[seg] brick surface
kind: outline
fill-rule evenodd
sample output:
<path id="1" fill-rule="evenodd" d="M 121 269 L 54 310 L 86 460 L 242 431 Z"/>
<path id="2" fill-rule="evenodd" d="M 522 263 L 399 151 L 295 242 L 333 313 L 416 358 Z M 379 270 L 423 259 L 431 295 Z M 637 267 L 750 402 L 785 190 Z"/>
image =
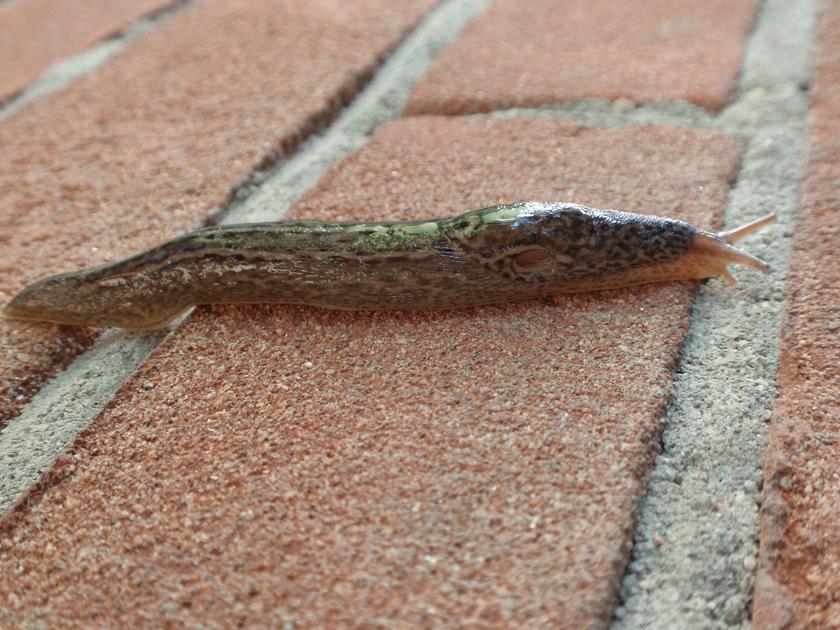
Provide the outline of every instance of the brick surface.
<path id="1" fill-rule="evenodd" d="M 840 258 L 836 244 L 840 241 L 840 88 L 840 4 L 827 2 L 817 52 L 809 141 L 810 153 L 804 176 L 802 209 L 794 234 L 794 246 L 789 271 L 787 303 L 778 376 L 778 394 L 765 464 L 765 492 L 761 523 L 760 559 L 756 586 L 754 616 L 756 628 L 840 628 L 840 518 L 840 352 Z"/>
<path id="2" fill-rule="evenodd" d="M 46 484 L 8 518 L 0 534 L 0 609 L 6 624 L 69 622 L 114 626 L 214 623 L 279 626 L 286 620 L 313 627 L 404 624 L 425 627 L 461 620 L 465 626 L 593 627 L 610 619 L 630 543 L 634 513 L 657 447 L 661 421 L 693 294 L 691 284 L 672 284 L 566 297 L 559 306 L 538 302 L 437 313 L 346 313 L 294 307 L 203 307 L 161 345 L 55 467 Z M 467 120 L 416 117 L 388 125 L 361 151 L 338 165 L 291 211 L 294 218 L 406 219 L 449 214 L 499 202 L 526 199 L 563 199 L 678 216 L 707 227 L 718 223 L 741 148 L 732 138 L 707 131 L 655 127 L 591 130 L 558 120 Z"/>
<path id="3" fill-rule="evenodd" d="M 26 283 L 44 275 L 110 261 L 132 253 L 196 225 L 228 197 L 230 190 L 268 157 L 277 157 L 341 107 L 407 29 L 412 27 L 434 0 L 414 0 L 396 5 L 386 0 L 295 2 L 288 0 L 259 0 L 245 4 L 231 0 L 209 0 L 178 14 L 99 70 L 60 93 L 32 105 L 0 125 L 0 239 L 0 300 L 5 302 Z M 11 417 L 42 381 L 91 343 L 92 331 L 4 321 L 0 324 L 0 423 Z"/>
<path id="4" fill-rule="evenodd" d="M 0 102 L 18 92 L 35 79 L 51 65 L 64 58 L 79 52 L 97 41 L 115 34 L 129 23 L 145 15 L 168 5 L 173 0 L 74 0 L 58 2 L 54 0 L 18 0 L 0 4 L 0 76 Z"/>
<path id="5" fill-rule="evenodd" d="M 754 0 L 715 0 L 699 3 L 692 0 L 623 1 L 601 0 L 534 0 L 525 7 L 517 0 L 495 0 L 489 10 L 470 24 L 459 38 L 439 56 L 424 79 L 418 84 L 406 109 L 408 113 L 458 114 L 513 107 L 542 106 L 588 97 L 615 99 L 621 97 L 643 102 L 663 99 L 688 101 L 717 111 L 732 98 L 741 66 L 745 40 L 758 3 Z"/>

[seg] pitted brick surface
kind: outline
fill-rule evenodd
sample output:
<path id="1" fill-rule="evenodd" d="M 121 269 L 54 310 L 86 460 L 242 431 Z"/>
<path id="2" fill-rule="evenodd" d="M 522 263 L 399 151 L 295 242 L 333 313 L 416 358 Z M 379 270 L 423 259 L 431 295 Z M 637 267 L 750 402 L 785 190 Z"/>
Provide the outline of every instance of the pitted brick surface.
<path id="1" fill-rule="evenodd" d="M 438 313 L 351 313 L 287 307 L 222 307 L 200 310 L 161 345 L 57 465 L 45 487 L 12 515 L 0 533 L 0 620 L 12 625 L 63 620 L 102 626 L 243 624 L 276 627 L 289 620 L 306 627 L 377 625 L 447 626 L 458 620 L 466 627 L 592 627 L 609 621 L 629 548 L 635 510 L 652 460 L 694 289 L 685 283 L 566 297 L 559 306 L 538 302 Z M 291 211 L 294 218 L 416 219 L 526 198 L 568 200 L 678 216 L 705 227 L 718 224 L 741 148 L 732 138 L 706 131 L 647 127 L 598 131 L 555 120 L 465 120 L 418 118 L 387 125 L 366 147 L 337 166 Z"/>
<path id="2" fill-rule="evenodd" d="M 14 0 L 0 5 L 0 102 L 18 92 L 35 79 L 51 65 L 68 56 L 78 53 L 97 41 L 112 35 L 131 22 L 149 13 L 166 7 L 173 0 L 74 0 L 58 2 L 54 0 Z"/>
<path id="3" fill-rule="evenodd" d="M 778 378 L 778 394 L 765 464 L 765 496 L 762 510 L 760 559 L 756 585 L 755 628 L 840 628 L 840 474 L 837 461 L 840 449 L 840 262 L 837 245 L 840 240 L 840 88 L 840 4 L 826 3 L 817 52 L 809 141 L 809 160 L 804 171 L 802 211 L 796 226 L 788 282 L 788 293 Z"/>
<path id="4" fill-rule="evenodd" d="M 0 301 L 5 302 L 24 284 L 45 275 L 111 261 L 130 254 L 198 225 L 264 159 L 279 155 L 339 109 L 381 59 L 435 2 L 431 0 L 413 0 L 396 4 L 382 0 L 297 2 L 289 0 L 259 0 L 245 4 L 231 0 L 209 0 L 179 13 L 102 68 L 63 91 L 30 106 L 0 125 L 0 288 Z M 91 342 L 91 332 L 0 321 L 0 425 L 15 414 L 34 389 Z"/>
<path id="5" fill-rule="evenodd" d="M 741 66 L 745 42 L 756 8 L 757 0 L 715 0 L 700 3 L 689 0 L 624 1 L 600 0 L 537 0 L 524 4 L 517 0 L 495 0 L 491 7 L 468 26 L 456 42 L 441 54 L 423 80 L 419 83 L 405 111 L 411 114 L 457 114 L 515 107 L 545 106 L 583 98 L 626 98 L 634 101 L 683 100 L 717 111 L 732 98 Z"/>

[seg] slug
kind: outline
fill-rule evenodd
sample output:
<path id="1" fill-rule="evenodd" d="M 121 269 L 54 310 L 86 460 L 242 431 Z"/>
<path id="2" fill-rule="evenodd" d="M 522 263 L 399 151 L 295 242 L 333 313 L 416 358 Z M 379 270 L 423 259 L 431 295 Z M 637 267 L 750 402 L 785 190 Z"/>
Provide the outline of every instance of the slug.
<path id="1" fill-rule="evenodd" d="M 30 284 L 4 308 L 8 318 L 92 326 L 114 326 L 134 330 L 158 329 L 193 305 L 228 303 L 269 303 L 309 305 L 331 309 L 368 310 L 393 309 L 451 309 L 530 299 L 559 294 L 630 286 L 644 283 L 707 278 L 720 275 L 731 284 L 735 282 L 725 266 L 738 262 L 766 272 L 769 265 L 730 244 L 776 219 L 772 214 L 729 232 L 709 233 L 678 220 L 562 203 L 528 202 L 495 206 L 449 218 L 393 223 L 332 223 L 304 221 L 246 224 L 210 228 L 180 236 L 145 252 L 113 264 L 52 276 Z"/>

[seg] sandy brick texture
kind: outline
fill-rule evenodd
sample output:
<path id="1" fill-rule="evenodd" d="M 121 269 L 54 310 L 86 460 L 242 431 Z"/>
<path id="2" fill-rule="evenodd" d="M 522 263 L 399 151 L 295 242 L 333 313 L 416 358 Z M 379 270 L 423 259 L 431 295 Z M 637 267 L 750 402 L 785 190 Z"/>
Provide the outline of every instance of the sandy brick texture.
<path id="1" fill-rule="evenodd" d="M 134 20 L 170 5 L 173 0 L 67 0 L 60 2 L 53 0 L 13 0 L 0 4 L 0 62 L 0 103 L 22 90 L 52 65 L 66 57 L 82 51 L 95 42 L 116 34 Z"/>
<path id="2" fill-rule="evenodd" d="M 409 114 L 459 114 L 517 107 L 548 106 L 584 98 L 627 99 L 632 101 L 683 100 L 711 110 L 720 110 L 735 94 L 746 41 L 757 6 L 756 0 L 713 0 L 700 3 L 689 0 L 656 0 L 652 2 L 615 2 L 611 0 L 536 0 L 526 3 L 515 0 L 496 0 L 486 12 L 470 24 L 456 42 L 444 50 L 416 89 L 405 110 Z"/>
<path id="3" fill-rule="evenodd" d="M 840 74 L 840 4 L 828 2 L 825 7 L 817 43 L 809 140 L 809 153 L 802 184 L 802 206 L 794 235 L 778 380 L 778 394 L 765 463 L 765 480 L 761 524 L 761 545 L 756 587 L 754 616 L 756 628 L 840 628 L 840 469 L 837 464 L 840 447 L 840 262 L 837 245 L 840 240 Z"/>
<path id="4" fill-rule="evenodd" d="M 694 292 L 693 283 L 679 283 L 564 297 L 559 304 L 532 302 L 447 312 L 347 313 L 296 307 L 202 307 L 157 349 L 55 466 L 44 484 L 7 518 L 0 532 L 0 610 L 6 624 L 71 622 L 83 625 L 119 626 L 233 623 L 273 626 L 433 625 L 460 618 L 466 627 L 594 627 L 610 621 L 631 542 L 634 515 L 659 444 L 659 434 Z M 453 214 L 490 204 L 528 199 L 571 200 L 680 217 L 707 228 L 717 226 L 741 155 L 738 141 L 711 131 L 648 127 L 597 130 L 551 119 L 470 120 L 426 117 L 400 120 L 378 130 L 370 144 L 337 165 L 291 210 L 292 217 L 341 220 L 410 219 Z"/>
<path id="5" fill-rule="evenodd" d="M 117 260 L 197 226 L 214 210 L 227 202 L 234 187 L 248 178 L 254 169 L 280 159 L 302 139 L 335 116 L 398 41 L 434 4 L 433 0 L 410 0 L 398 3 L 379 0 L 297 2 L 292 0 L 209 0 L 185 9 L 133 44 L 107 64 L 61 92 L 32 104 L 0 125 L 0 229 L 4 245 L 0 257 L 0 300 L 4 303 L 27 283 L 46 275 Z M 0 323 L 0 425 L 15 415 L 34 390 L 92 343 L 93 331 L 4 321 Z"/>

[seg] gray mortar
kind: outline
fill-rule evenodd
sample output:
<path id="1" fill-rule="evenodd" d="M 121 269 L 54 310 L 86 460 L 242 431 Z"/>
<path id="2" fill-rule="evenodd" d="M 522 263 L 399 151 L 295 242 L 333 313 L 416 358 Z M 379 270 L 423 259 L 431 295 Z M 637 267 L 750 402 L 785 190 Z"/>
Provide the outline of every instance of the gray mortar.
<path id="1" fill-rule="evenodd" d="M 587 98 L 556 105 L 533 108 L 513 108 L 495 111 L 489 114 L 475 114 L 471 117 L 511 118 L 528 117 L 553 117 L 573 120 L 594 127 L 605 128 L 634 125 L 667 125 L 710 128 L 715 127 L 714 118 L 707 110 L 686 102 L 657 101 L 639 106 L 626 99 L 614 101 L 594 98 Z"/>
<path id="2" fill-rule="evenodd" d="M 135 40 L 143 36 L 175 13 L 196 2 L 198 0 L 177 0 L 169 5 L 136 20 L 113 35 L 79 53 L 54 64 L 37 79 L 19 93 L 0 101 L 0 123 L 29 104 L 49 94 L 59 91 L 77 79 L 101 66 Z"/>
<path id="3" fill-rule="evenodd" d="M 712 126 L 745 139 L 747 143 L 738 180 L 730 196 L 724 226 L 730 229 L 770 210 L 779 216 L 779 224 L 743 241 L 745 249 L 769 261 L 774 271 L 763 277 L 741 274 L 741 289 L 735 292 L 718 280 L 704 285 L 699 290 L 680 364 L 673 385 L 673 400 L 664 423 L 663 448 L 648 485 L 634 539 L 633 553 L 621 590 L 623 605 L 616 610 L 614 628 L 749 628 L 757 547 L 759 502 L 767 428 L 774 400 L 779 338 L 792 233 L 799 200 L 799 183 L 809 98 L 801 88 L 810 81 L 811 51 L 816 10 L 815 1 L 767 0 L 748 44 L 741 98 L 712 122 Z"/>
<path id="4" fill-rule="evenodd" d="M 659 102 L 638 107 L 624 98 L 614 102 L 589 98 L 553 107 L 496 111 L 490 117 L 556 116 L 603 128 L 647 124 L 713 129 L 737 136 L 746 144 L 740 172 L 728 202 L 723 228 L 730 229 L 772 211 L 778 215 L 779 223 L 743 241 L 743 248 L 771 263 L 772 271 L 767 277 L 736 270 L 741 285 L 735 291 L 717 279 L 704 284 L 698 292 L 683 352 L 672 386 L 672 401 L 664 421 L 663 450 L 656 463 L 643 498 L 631 558 L 621 588 L 621 604 L 615 611 L 613 630 L 644 628 L 718 628 L 749 627 L 757 550 L 758 516 L 767 425 L 772 415 L 786 274 L 799 196 L 799 184 L 807 119 L 816 0 L 766 0 L 749 41 L 739 99 L 717 115 L 687 103 Z"/>
<path id="5" fill-rule="evenodd" d="M 443 3 L 427 15 L 422 22 L 400 45 L 378 71 L 370 83 L 346 109 L 335 123 L 322 133 L 310 138 L 292 158 L 282 162 L 268 172 L 256 172 L 249 182 L 237 188 L 237 198 L 223 214 L 222 223 L 275 220 L 285 213 L 295 200 L 319 180 L 334 162 L 366 143 L 375 129 L 384 123 L 401 117 L 404 106 L 415 84 L 424 74 L 439 51 L 454 39 L 473 17 L 487 8 L 491 0 L 457 0 Z"/>
<path id="6" fill-rule="evenodd" d="M 319 179 L 333 163 L 364 143 L 377 126 L 400 116 L 414 83 L 422 76 L 439 50 L 454 39 L 470 19 L 486 8 L 490 0 L 450 0 L 442 3 L 428 14 L 413 32 L 398 45 L 370 82 L 327 130 L 303 143 L 295 154 L 267 173 L 256 173 L 246 183 L 235 186 L 237 199 L 228 208 L 217 210 L 221 224 L 277 220 L 293 202 Z M 98 414 L 120 385 L 162 340 L 165 335 L 140 335 L 108 330 L 90 350 L 79 357 L 64 371 L 45 384 L 19 414 L 0 433 L 0 516 L 16 504 L 26 489 L 38 482 L 54 460 Z M 0 122 L 6 112 L 0 111 Z"/>
<path id="7" fill-rule="evenodd" d="M 778 343 L 785 292 L 785 280 L 798 199 L 807 114 L 816 0 L 793 3 L 783 0 L 765 1 L 755 28 L 749 40 L 738 100 L 717 115 L 687 103 L 659 102 L 638 107 L 628 100 L 585 99 L 558 106 L 497 111 L 491 117 L 557 116 L 604 128 L 641 124 L 671 125 L 719 130 L 739 137 L 746 144 L 740 172 L 729 199 L 723 226 L 728 230 L 769 212 L 777 213 L 780 223 L 742 241 L 744 249 L 770 262 L 773 271 L 767 276 L 738 272 L 741 287 L 734 291 L 718 279 L 701 286 L 692 313 L 691 323 L 672 387 L 672 401 L 664 421 L 663 446 L 643 497 L 632 553 L 621 588 L 621 604 L 615 611 L 613 630 L 644 628 L 749 628 L 758 542 L 758 515 L 767 426 L 772 414 L 778 357 Z"/>
<path id="8" fill-rule="evenodd" d="M 55 458 L 99 412 L 117 388 L 164 337 L 164 333 L 127 336 L 117 330 L 109 330 L 102 334 L 91 349 L 73 362 L 66 370 L 43 386 L 33 399 L 14 420 L 9 423 L 0 434 L 0 514 L 5 513 L 31 485 L 39 480 Z"/>

